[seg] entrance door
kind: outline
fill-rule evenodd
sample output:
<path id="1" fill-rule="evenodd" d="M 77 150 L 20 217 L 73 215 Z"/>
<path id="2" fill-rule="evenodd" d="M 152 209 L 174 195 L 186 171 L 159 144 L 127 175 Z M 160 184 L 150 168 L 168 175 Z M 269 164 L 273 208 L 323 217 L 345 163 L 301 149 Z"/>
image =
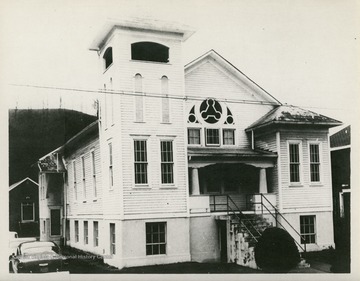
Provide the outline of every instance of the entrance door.
<path id="1" fill-rule="evenodd" d="M 62 234 L 61 233 L 61 216 L 60 209 L 52 209 L 51 212 L 51 218 L 50 216 L 51 224 L 51 231 L 50 235 L 53 236 Z"/>
<path id="2" fill-rule="evenodd" d="M 227 259 L 227 221 L 219 221 L 218 224 L 219 241 L 220 249 L 220 258 L 221 262 L 225 262 L 225 264 L 228 260 Z"/>

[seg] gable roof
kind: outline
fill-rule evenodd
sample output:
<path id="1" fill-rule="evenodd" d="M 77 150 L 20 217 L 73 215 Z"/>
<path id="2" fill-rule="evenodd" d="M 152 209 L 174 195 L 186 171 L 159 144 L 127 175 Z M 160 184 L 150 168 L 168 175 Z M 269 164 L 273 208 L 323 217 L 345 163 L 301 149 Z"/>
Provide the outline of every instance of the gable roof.
<path id="1" fill-rule="evenodd" d="M 66 142 L 66 143 L 45 155 L 38 160 L 38 166 L 41 172 L 63 172 L 66 170 L 63 161 L 59 158 L 59 154 L 63 154 L 67 151 L 71 150 L 78 145 L 87 138 L 92 136 L 94 137 L 98 137 L 99 133 L 98 125 L 99 121 L 97 120 L 92 123 L 79 132 L 74 136 Z"/>
<path id="2" fill-rule="evenodd" d="M 338 147 L 347 146 L 351 144 L 351 127 L 350 125 L 346 127 L 335 133 L 330 136 L 330 146 L 331 148 Z"/>
<path id="3" fill-rule="evenodd" d="M 13 190 L 15 188 L 23 183 L 23 182 L 28 181 L 29 181 L 38 186 L 39 186 L 38 183 L 37 183 L 30 178 L 28 177 L 26 177 L 26 178 L 18 182 L 13 184 L 9 187 L 9 191 Z"/>
<path id="4" fill-rule="evenodd" d="M 302 108 L 290 105 L 282 105 L 275 108 L 259 119 L 247 128 L 245 131 L 249 131 L 263 127 L 273 124 L 284 124 L 311 125 L 309 124 L 331 127 L 343 124 L 339 121 L 325 116 Z"/>
<path id="5" fill-rule="evenodd" d="M 199 57 L 189 63 L 185 65 L 185 76 L 208 60 L 214 60 L 222 67 L 232 74 L 236 78 L 259 94 L 264 98 L 264 103 L 275 105 L 281 105 L 282 103 L 260 86 L 236 67 L 214 50 L 212 48 L 211 50 Z"/>

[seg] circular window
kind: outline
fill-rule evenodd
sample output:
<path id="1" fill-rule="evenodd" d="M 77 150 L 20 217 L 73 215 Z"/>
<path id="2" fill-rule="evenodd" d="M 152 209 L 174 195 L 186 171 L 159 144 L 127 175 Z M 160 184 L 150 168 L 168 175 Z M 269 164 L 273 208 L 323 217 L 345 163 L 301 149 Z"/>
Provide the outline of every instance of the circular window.
<path id="1" fill-rule="evenodd" d="M 200 106 L 200 113 L 205 122 L 212 124 L 213 124 L 217 123 L 220 119 L 222 115 L 222 108 L 220 104 L 214 99 L 207 99 L 202 102 Z"/>

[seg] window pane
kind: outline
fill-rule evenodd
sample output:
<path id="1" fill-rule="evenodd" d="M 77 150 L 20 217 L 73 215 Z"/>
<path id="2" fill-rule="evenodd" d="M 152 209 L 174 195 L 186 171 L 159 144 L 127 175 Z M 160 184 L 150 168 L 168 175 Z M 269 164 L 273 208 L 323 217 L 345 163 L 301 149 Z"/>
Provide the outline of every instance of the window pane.
<path id="1" fill-rule="evenodd" d="M 206 129 L 206 144 L 211 145 L 218 145 L 220 144 L 219 133 L 219 129 Z"/>
<path id="2" fill-rule="evenodd" d="M 235 130 L 229 129 L 224 129 L 223 132 L 223 144 L 226 145 L 233 145 L 235 144 L 234 131 Z"/>
<path id="3" fill-rule="evenodd" d="M 315 216 L 300 216 L 300 233 L 304 238 L 306 243 L 316 243 L 315 223 Z M 302 239 L 301 243 L 304 244 L 304 242 Z"/>
<path id="4" fill-rule="evenodd" d="M 27 203 L 23 204 L 22 208 L 23 214 L 23 220 L 26 221 L 34 220 L 33 213 L 33 204 L 31 203 Z"/>
<path id="5" fill-rule="evenodd" d="M 200 129 L 188 129 L 188 144 L 200 144 Z"/>
<path id="6" fill-rule="evenodd" d="M 146 253 L 147 255 L 151 255 L 166 254 L 166 243 L 165 245 L 166 237 L 166 223 L 162 222 L 158 223 L 146 223 Z"/>

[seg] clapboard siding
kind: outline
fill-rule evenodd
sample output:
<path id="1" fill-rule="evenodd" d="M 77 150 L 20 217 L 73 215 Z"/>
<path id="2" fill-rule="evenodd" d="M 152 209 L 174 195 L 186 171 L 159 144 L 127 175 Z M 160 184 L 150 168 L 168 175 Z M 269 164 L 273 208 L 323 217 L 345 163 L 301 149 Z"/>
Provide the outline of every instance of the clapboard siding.
<path id="1" fill-rule="evenodd" d="M 86 214 L 102 214 L 102 196 L 101 198 L 102 188 L 101 171 L 100 167 L 101 157 L 100 153 L 99 140 L 96 139 L 89 142 L 73 153 L 66 159 L 68 176 L 67 197 L 67 201 L 69 205 L 68 216 Z M 91 152 L 93 149 L 95 153 L 95 164 L 96 184 L 98 197 L 94 199 L 93 192 L 93 177 L 91 163 Z M 82 178 L 81 161 L 81 156 L 84 156 L 85 162 L 85 172 L 86 194 L 86 202 L 83 202 L 84 198 Z M 75 200 L 75 194 L 73 178 L 73 161 L 75 161 L 76 171 L 76 182 L 78 193 L 78 201 Z"/>
<path id="2" fill-rule="evenodd" d="M 216 62 L 208 60 L 199 66 L 194 70 L 186 74 L 185 79 L 185 90 L 186 96 L 190 97 L 192 96 L 208 98 L 209 97 L 217 98 L 222 100 L 226 99 L 237 100 L 247 100 L 254 101 L 261 100 L 259 96 L 255 92 L 239 82 L 235 82 L 231 75 L 220 69 Z M 237 103 L 228 102 L 224 103 L 231 111 L 233 115 L 235 124 L 234 128 L 237 130 L 237 144 L 241 147 L 251 147 L 250 139 L 244 130 L 274 107 L 274 106 L 257 104 Z M 198 108 L 202 101 L 196 101 L 189 99 L 186 103 L 186 117 L 191 109 L 194 105 Z M 199 115 L 197 120 L 201 120 Z M 189 124 L 189 126 L 193 126 L 195 124 Z"/>
<path id="3" fill-rule="evenodd" d="M 294 130 L 292 131 L 282 131 L 281 134 L 280 148 L 281 158 L 281 167 L 282 175 L 281 179 L 282 191 L 282 204 L 284 209 L 295 208 L 310 208 L 327 207 L 331 208 L 331 188 L 329 151 L 328 134 L 326 130 L 312 130 Z M 291 185 L 289 179 L 289 164 L 288 141 L 301 141 L 301 185 Z M 309 142 L 319 142 L 321 146 L 321 182 L 318 184 L 310 182 Z"/>
<path id="4" fill-rule="evenodd" d="M 150 96 L 161 94 L 161 77 L 165 75 L 168 79 L 169 95 L 184 95 L 184 86 L 183 67 L 181 59 L 181 43 L 179 37 L 171 35 L 161 35 L 135 31 L 129 32 L 118 29 L 106 45 L 112 46 L 114 63 L 104 72 L 102 80 L 108 90 L 110 85 L 116 93 L 123 92 L 130 95 L 118 95 L 112 99 L 113 103 L 109 106 L 109 98 L 104 96 L 101 101 L 102 115 L 101 138 L 101 147 L 105 156 L 103 160 L 104 178 L 104 213 L 122 215 L 143 213 L 147 214 L 165 212 L 181 212 L 185 214 L 187 210 L 186 153 L 185 147 L 184 104 L 183 100 L 170 100 L 170 123 L 162 124 L 161 105 L 161 98 Z M 169 63 L 163 63 L 136 61 L 131 61 L 131 44 L 140 41 L 150 41 L 166 45 L 169 49 Z M 148 175 L 148 188 L 139 189 L 134 184 L 134 149 L 133 141 L 139 137 L 147 137 Z M 170 189 L 163 189 L 161 184 L 160 143 L 162 139 L 173 139 L 175 184 Z M 144 123 L 135 122 L 135 99 L 133 95 L 135 83 L 135 76 L 138 72 L 142 77 L 142 85 L 144 109 Z M 107 146 L 108 142 L 113 142 L 113 155 L 114 187 L 112 191 L 108 189 L 108 163 Z M 112 105 L 114 110 L 114 124 L 105 124 L 105 117 L 109 118 L 109 112 Z M 102 51 L 106 50 L 107 46 Z"/>

